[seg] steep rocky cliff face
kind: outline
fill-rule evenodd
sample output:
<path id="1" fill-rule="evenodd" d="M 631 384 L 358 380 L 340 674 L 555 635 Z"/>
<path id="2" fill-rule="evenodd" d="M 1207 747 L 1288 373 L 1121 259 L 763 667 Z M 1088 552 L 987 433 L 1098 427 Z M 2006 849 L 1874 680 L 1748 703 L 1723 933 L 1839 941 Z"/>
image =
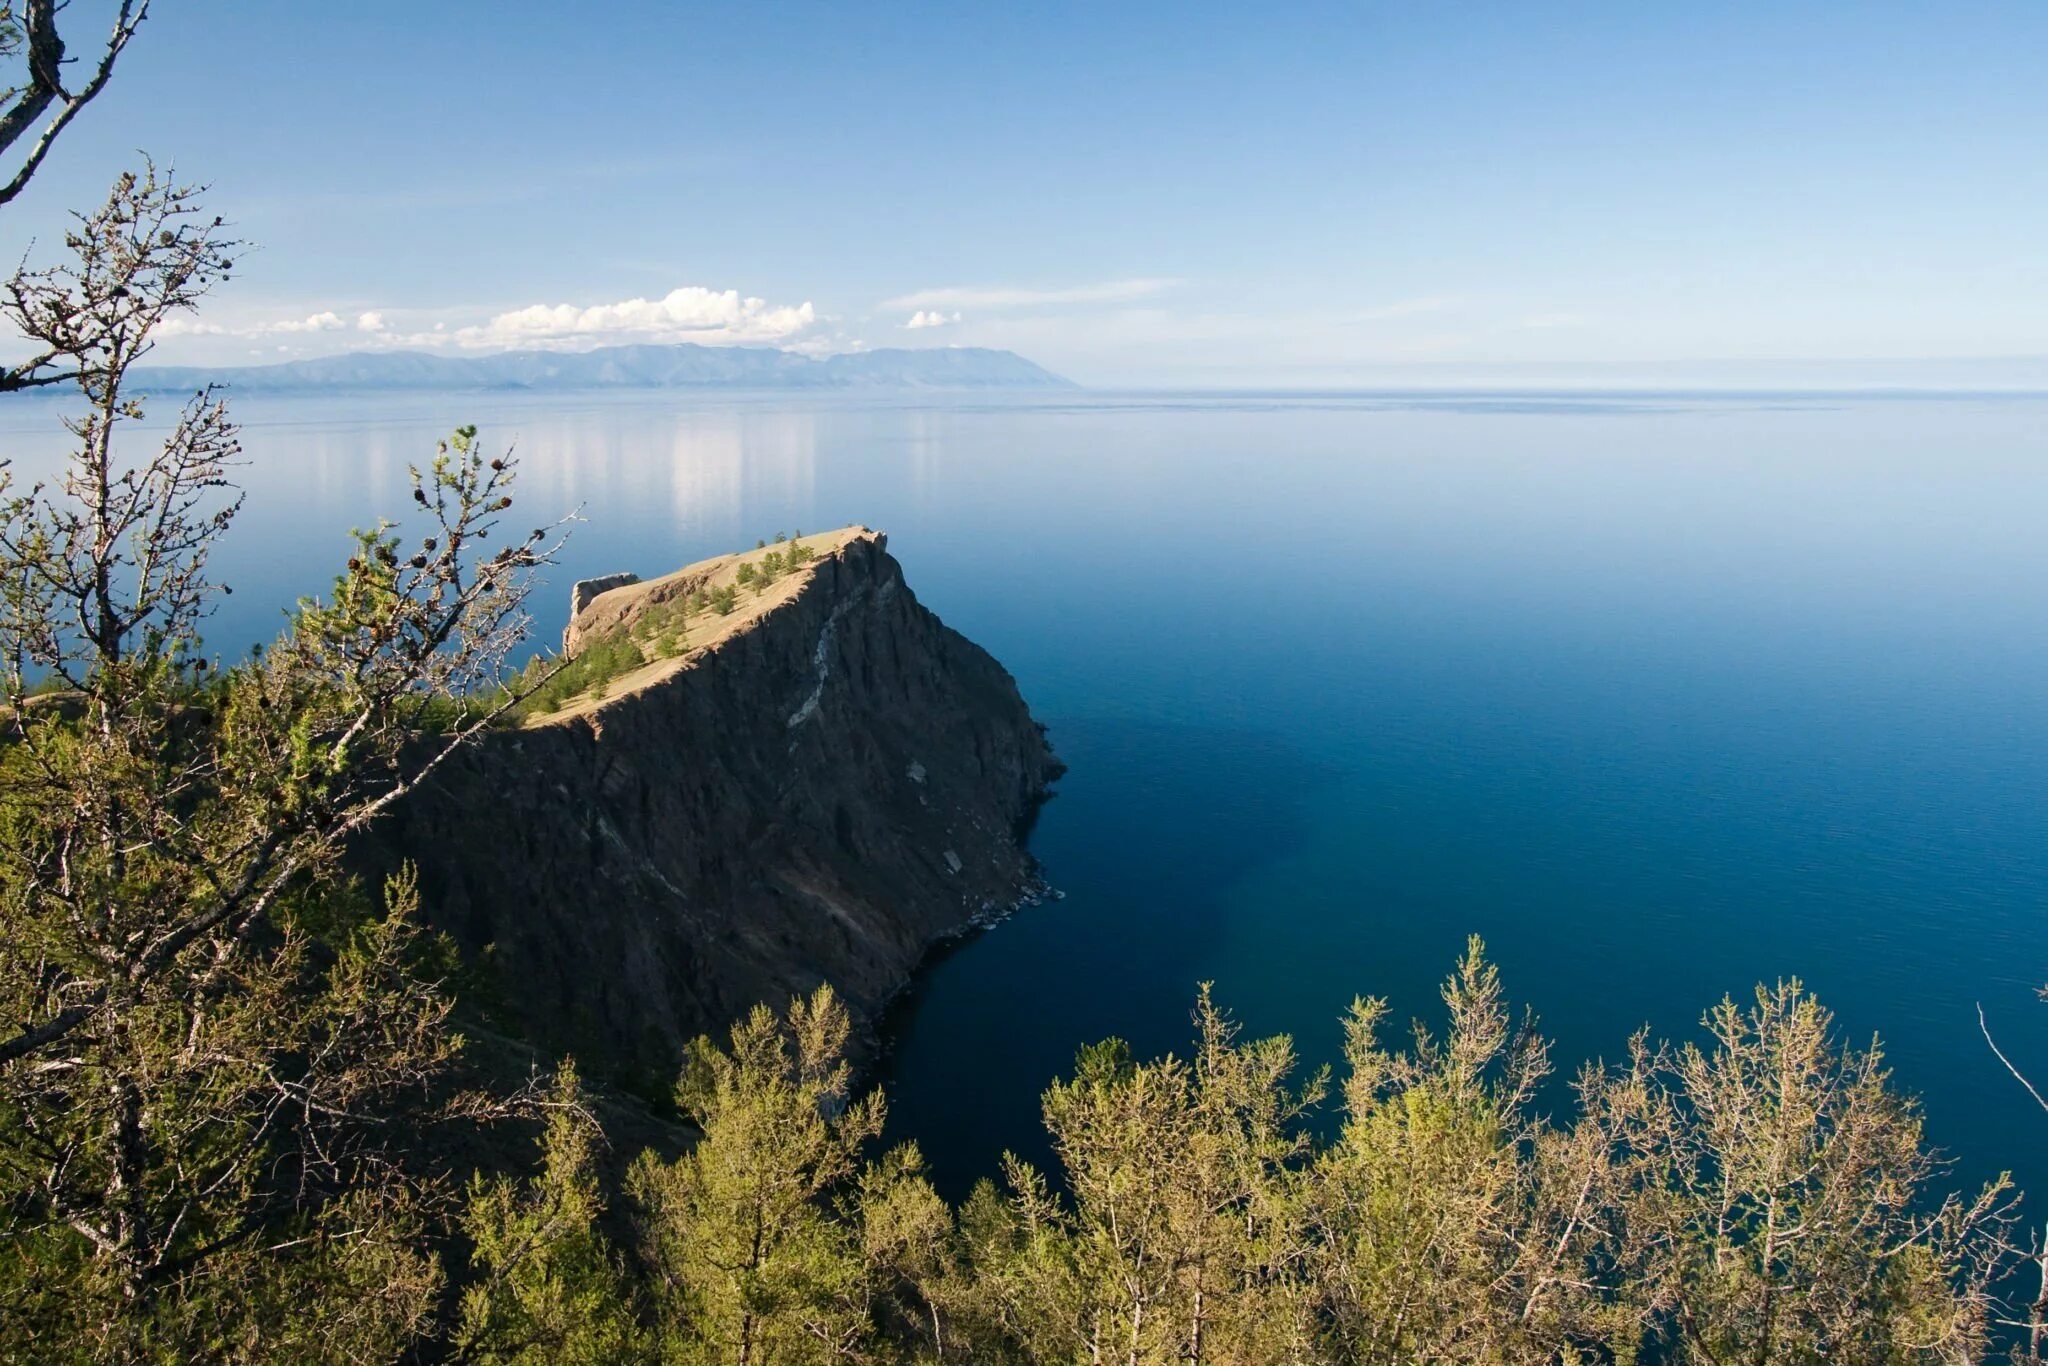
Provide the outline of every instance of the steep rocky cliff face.
<path id="1" fill-rule="evenodd" d="M 1006 670 L 918 603 L 880 534 L 861 529 L 813 539 L 823 553 L 731 617 L 692 616 L 687 654 L 645 667 L 523 729 L 495 734 L 454 761 L 380 830 L 371 861 L 416 860 L 431 919 L 487 964 L 505 1008 L 542 1048 L 575 1052 L 594 1068 L 648 1078 L 668 1076 L 687 1038 L 722 1026 L 757 1001 L 776 1002 L 828 980 L 869 1021 L 936 944 L 1032 896 L 1038 881 L 1022 836 L 1059 767 Z M 661 579 L 586 595 L 569 639 L 631 628 L 636 617 L 732 577 L 740 557 L 724 557 Z"/>

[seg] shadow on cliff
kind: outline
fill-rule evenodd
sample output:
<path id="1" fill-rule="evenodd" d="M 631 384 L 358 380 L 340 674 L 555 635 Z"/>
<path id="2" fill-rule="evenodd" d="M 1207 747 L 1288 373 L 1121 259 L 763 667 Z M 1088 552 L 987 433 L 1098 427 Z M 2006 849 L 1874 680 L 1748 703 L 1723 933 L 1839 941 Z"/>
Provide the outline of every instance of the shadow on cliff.
<path id="1" fill-rule="evenodd" d="M 1031 848 L 1063 898 L 1025 909 L 992 931 L 952 943 L 936 952 L 882 1021 L 885 1055 L 875 1075 L 892 1097 L 891 1132 L 920 1141 L 943 1191 L 961 1196 L 976 1176 L 991 1174 L 1003 1149 L 1045 1158 L 1037 1096 L 1047 1081 L 1068 1069 L 1078 1045 L 1116 1034 L 1145 1054 L 1185 1049 L 1196 982 L 1221 977 L 1225 1004 L 1232 966 L 1221 958 L 1234 890 L 1303 847 L 1317 802 L 1342 778 L 1339 770 L 1275 736 L 1247 729 L 1102 719 L 1052 720 L 1048 731 L 1068 771 L 1037 821 Z"/>

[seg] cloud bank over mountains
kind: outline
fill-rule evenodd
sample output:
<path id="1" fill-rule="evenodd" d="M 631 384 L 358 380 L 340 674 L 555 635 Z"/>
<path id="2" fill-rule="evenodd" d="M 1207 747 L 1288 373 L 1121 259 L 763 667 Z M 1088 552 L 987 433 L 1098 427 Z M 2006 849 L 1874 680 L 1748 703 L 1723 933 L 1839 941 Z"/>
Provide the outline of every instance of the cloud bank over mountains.
<path id="1" fill-rule="evenodd" d="M 173 342 L 172 357 L 226 363 L 301 358 L 322 354 L 405 350 L 452 354 L 515 350 L 579 352 L 620 345 L 692 343 L 705 346 L 771 346 L 813 356 L 864 351 L 868 344 L 842 327 L 842 319 L 821 313 L 811 301 L 777 302 L 736 290 L 683 284 L 658 297 L 635 297 L 600 303 L 549 302 L 487 312 L 481 309 L 376 306 L 332 307 L 277 316 L 224 317 L 218 312 L 170 319 L 158 335 Z M 883 300 L 851 324 L 922 333 L 973 325 L 1000 330 L 1009 321 L 1056 318 L 1064 313 L 1091 314 L 1144 301 L 1182 283 L 1172 278 L 1140 277 L 1048 286 L 982 285 L 927 288 Z"/>
<path id="2" fill-rule="evenodd" d="M 1222 299 L 1194 282 L 1161 275 L 1058 282 L 956 284 L 917 289 L 872 302 L 856 299 L 846 312 L 702 285 L 681 285 L 657 296 L 533 303 L 511 308 L 405 307 L 370 299 L 309 309 L 305 303 L 239 319 L 223 310 L 171 321 L 162 335 L 178 339 L 162 353 L 173 364 L 231 366 L 407 352 L 454 358 L 501 352 L 583 354 L 623 346 L 770 348 L 813 359 L 867 353 L 892 341 L 921 350 L 967 348 L 1019 350 L 1093 382 L 1113 384 L 1163 375 L 1197 386 L 1297 380 L 1339 385 L 1386 377 L 1386 367 L 1518 363 L 1557 349 L 1542 338 L 1592 335 L 1603 323 L 1562 298 L 1522 301 L 1447 292 L 1397 295 L 1345 305 L 1313 295 L 1283 301 Z M 1258 356 L 1260 365 L 1209 366 L 1202 358 L 1222 350 Z"/>
<path id="3" fill-rule="evenodd" d="M 300 317 L 252 319 L 233 324 L 192 317 L 170 318 L 160 332 L 161 337 L 261 341 L 328 333 L 351 349 L 418 349 L 476 351 L 531 349 L 576 351 L 630 343 L 668 344 L 688 342 L 714 346 L 769 345 L 796 342 L 820 320 L 812 303 L 778 304 L 731 289 L 719 290 L 692 285 L 679 287 L 658 298 L 638 297 L 594 305 L 538 304 L 497 312 L 477 322 L 462 322 L 460 312 L 382 308 L 360 311 L 352 322 L 331 308 Z M 289 353 L 297 347 L 273 344 L 272 350 Z"/>
<path id="4" fill-rule="evenodd" d="M 626 341 L 666 343 L 686 341 L 726 345 L 774 343 L 794 337 L 817 321 L 812 303 L 776 307 L 757 297 L 741 297 L 736 290 L 716 291 L 696 286 L 675 288 L 659 300 L 639 298 L 588 307 L 569 305 L 535 305 L 495 315 L 487 323 L 457 330 L 455 343 L 466 348 L 548 347 L 564 343 L 615 344 Z"/>

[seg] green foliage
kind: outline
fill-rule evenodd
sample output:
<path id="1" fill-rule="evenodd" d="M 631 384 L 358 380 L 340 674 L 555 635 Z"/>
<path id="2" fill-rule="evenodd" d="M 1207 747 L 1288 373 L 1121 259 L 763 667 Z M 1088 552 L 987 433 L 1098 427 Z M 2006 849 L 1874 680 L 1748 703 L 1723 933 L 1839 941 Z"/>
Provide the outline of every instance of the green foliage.
<path id="1" fill-rule="evenodd" d="M 543 656 L 533 659 L 508 688 L 515 694 L 527 694 L 517 708 L 518 715 L 546 715 L 585 695 L 601 700 L 608 695 L 610 682 L 649 662 L 637 641 L 619 631 L 584 642 L 583 648 L 565 661 Z"/>
<path id="2" fill-rule="evenodd" d="M 729 585 L 713 589 L 709 596 L 709 607 L 717 614 L 721 616 L 729 615 L 737 608 L 738 602 L 736 589 Z"/>
<path id="3" fill-rule="evenodd" d="M 633 625 L 635 639 L 652 650 L 654 658 L 673 658 L 682 652 L 687 642 L 687 622 L 692 609 L 692 600 L 689 596 L 679 595 L 645 607 Z"/>
<path id="4" fill-rule="evenodd" d="M 472 1245 L 472 1280 L 464 1291 L 453 1345 L 461 1359 L 497 1363 L 585 1363 L 596 1366 L 640 1356 L 645 1346 L 619 1262 L 598 1226 L 604 1207 L 596 1172 L 596 1150 L 602 1135 L 585 1106 L 573 1064 L 564 1063 L 547 1102 L 542 1171 L 529 1181 L 474 1177 L 468 1191 L 463 1228 Z"/>
<path id="5" fill-rule="evenodd" d="M 1952 1196 L 1930 1210 L 1921 1203 L 1925 1185 L 1939 1168 L 1923 1146 L 1918 1108 L 1891 1090 L 1879 1050 L 1844 1050 L 1834 1041 L 1831 1017 L 1795 980 L 1757 989 L 1747 1010 L 1726 998 L 1704 1018 L 1711 1044 L 1653 1049 L 1639 1039 L 1627 1065 L 1596 1096 L 1589 1122 L 1628 1139 L 1617 1162 L 1623 1272 L 1643 1309 L 1689 1356 L 1709 1360 L 1766 1350 L 1771 1360 L 1968 1360 L 1982 1352 L 1989 1307 L 1980 1293 L 1956 1293 L 1985 1283 L 1996 1251 L 1980 1235 L 2000 1221 L 2007 1194 L 2002 1180 L 1968 1201 Z"/>
<path id="6" fill-rule="evenodd" d="M 1302 1164 L 1308 1146 L 1298 1122 L 1324 1091 L 1321 1075 L 1293 1089 L 1294 1050 L 1284 1037 L 1245 1044 L 1204 990 L 1197 1005 L 1199 1036 L 1193 1059 L 1137 1063 L 1119 1039 L 1081 1051 L 1072 1080 L 1057 1082 L 1044 1095 L 1044 1114 L 1064 1174 L 1065 1200 L 1049 1179 L 1014 1158 L 1006 1160 L 1007 1201 L 986 1190 L 969 1203 L 969 1253 L 986 1321 L 1008 1325 L 1017 1347 L 1031 1360 L 1264 1360 L 1305 1353 L 1314 1342 L 1311 1289 L 1302 1255 Z"/>
<path id="7" fill-rule="evenodd" d="M 706 1137 L 677 1163 L 643 1156 L 631 1176 L 669 1360 L 806 1360 L 828 1355 L 970 1361 L 1321 1362 L 1680 1360 L 1770 1360 L 1966 1361 L 1982 1354 L 2007 1209 L 2002 1186 L 1926 1209 L 1916 1196 L 1931 1168 L 1911 1107 L 1891 1094 L 1873 1057 L 1835 1046 L 1825 1017 L 1793 983 L 1762 993 L 1749 1013 L 1725 1004 L 1707 1017 L 1714 1048 L 1654 1049 L 1639 1038 L 1625 1067 L 1582 1074 L 1580 1113 L 1559 1127 L 1531 1111 L 1547 1052 L 1528 1021 L 1511 1017 L 1496 973 L 1475 943 L 1444 990 L 1447 1025 L 1394 1052 L 1377 1041 L 1385 1007 L 1360 1000 L 1348 1017 L 1342 1124 L 1328 1142 L 1313 1141 L 1308 1119 L 1329 1088 L 1323 1073 L 1301 1081 L 1286 1038 L 1248 1041 L 1202 990 L 1191 1055 L 1139 1062 L 1118 1039 L 1087 1048 L 1043 1097 L 1058 1179 L 1008 1157 L 1001 1186 L 983 1181 L 955 1215 L 930 1190 L 913 1147 L 862 1165 L 860 1151 L 881 1130 L 880 1098 L 851 1099 L 843 1064 L 844 1015 L 827 994 L 796 1004 L 785 1021 L 759 1009 L 734 1030 L 730 1050 L 696 1044 L 677 1099 Z"/>
<path id="8" fill-rule="evenodd" d="M 915 1247 L 930 1243 L 930 1222 L 940 1214 L 912 1151 L 902 1149 L 864 1170 L 860 1153 L 881 1131 L 884 1113 L 879 1095 L 852 1099 L 845 1055 L 849 1018 L 828 987 L 793 1003 L 784 1018 L 760 1006 L 733 1028 L 729 1051 L 701 1038 L 693 1045 L 675 1097 L 704 1135 L 693 1150 L 671 1163 L 646 1153 L 634 1165 L 627 1185 L 639 1209 L 666 1358 L 684 1361 L 778 1361 L 860 1354 L 874 1339 L 880 1265 L 915 1264 Z"/>

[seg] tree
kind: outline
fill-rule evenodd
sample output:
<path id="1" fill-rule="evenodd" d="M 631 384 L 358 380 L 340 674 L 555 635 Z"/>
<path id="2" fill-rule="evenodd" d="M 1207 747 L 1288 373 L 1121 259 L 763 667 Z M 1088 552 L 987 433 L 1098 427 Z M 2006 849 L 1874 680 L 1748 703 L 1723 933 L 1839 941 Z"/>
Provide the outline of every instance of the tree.
<path id="1" fill-rule="evenodd" d="M 1055 1083 L 1044 1095 L 1044 1112 L 1070 1197 L 1062 1200 L 1048 1179 L 1014 1157 L 1005 1161 L 1009 1199 L 1000 1207 L 985 1193 L 967 1224 L 970 1249 L 993 1311 L 1029 1360 L 1230 1361 L 1301 1359 L 1313 1349 L 1311 1286 L 1301 1200 L 1307 1142 L 1299 1121 L 1323 1093 L 1321 1075 L 1297 1091 L 1289 1086 L 1296 1058 L 1285 1037 L 1241 1043 L 1236 1024 L 1215 1006 L 1205 986 L 1195 1012 L 1200 1037 L 1191 1063 L 1171 1057 L 1137 1064 L 1119 1039 L 1083 1050 L 1071 1079 Z"/>
<path id="2" fill-rule="evenodd" d="M 1569 1347 L 1575 1323 L 1559 1292 L 1584 1285 L 1580 1267 L 1599 1226 L 1588 1219 L 1553 1221 L 1535 1157 L 1556 1153 L 1555 1137 L 1533 1116 L 1530 1100 L 1548 1070 L 1547 1048 L 1530 1020 L 1513 1021 L 1498 976 L 1476 937 L 1442 992 L 1449 1019 L 1440 1039 L 1418 1024 L 1410 1051 L 1386 1052 L 1377 1038 L 1387 1007 L 1378 999 L 1354 1002 L 1346 1026 L 1345 1122 L 1337 1142 L 1318 1161 L 1312 1198 L 1325 1329 L 1342 1360 L 1391 1363 L 1419 1359 L 1542 1360 Z"/>
<path id="3" fill-rule="evenodd" d="M 16 82 L 0 88 L 0 157 L 16 165 L 0 189 L 0 206 L 13 201 L 25 188 L 64 129 L 108 83 L 118 59 L 148 15 L 151 0 L 121 0 L 99 57 L 82 80 L 67 80 L 66 66 L 71 61 L 59 29 L 59 16 L 66 7 L 64 0 L 0 0 L 0 61 L 21 60 L 24 70 Z M 33 133 L 33 138 L 18 155 L 14 149 Z"/>
<path id="4" fill-rule="evenodd" d="M 603 1134 L 585 1106 L 573 1062 L 560 1066 L 546 1108 L 542 1171 L 531 1181 L 473 1177 L 462 1226 L 474 1245 L 471 1261 L 479 1276 L 464 1291 L 460 1324 L 452 1343 L 460 1359 L 504 1363 L 584 1363 L 599 1366 L 641 1357 L 645 1348 L 619 1264 L 598 1226 L 604 1207 L 595 1172 L 595 1154 Z"/>
<path id="5" fill-rule="evenodd" d="M 879 1094 L 852 1099 L 845 1051 L 850 1025 L 847 1013 L 828 986 L 792 1003 L 784 1018 L 759 1005 L 731 1030 L 729 1050 L 701 1038 L 693 1043 L 676 1093 L 678 1105 L 703 1131 L 697 1146 L 672 1163 L 644 1153 L 629 1173 L 628 1188 L 638 1206 L 665 1350 L 675 1360 L 750 1363 L 857 1357 L 870 1347 L 876 1331 L 878 1297 L 931 1239 L 936 1205 L 913 1151 L 901 1150 L 864 1170 L 861 1152 L 881 1131 L 885 1109 Z"/>
<path id="6" fill-rule="evenodd" d="M 1987 1346 L 1992 1284 L 2000 1267 L 2011 1203 L 2002 1177 L 1968 1200 L 1953 1196 L 1928 1206 L 1923 1191 L 1938 1165 L 1922 1144 L 1918 1109 L 1890 1089 L 1877 1044 L 1859 1052 L 1836 1043 L 1830 1015 L 1794 980 L 1758 990 L 1748 1010 L 1726 998 L 1705 1017 L 1711 1048 L 1653 1049 L 1639 1040 L 1627 1065 L 1588 1095 L 1588 1106 L 1610 1132 L 1627 1137 L 1617 1198 L 1622 1229 L 1617 1279 L 1661 1334 L 1701 1360 L 1763 1363 L 1788 1360 L 1976 1360 Z"/>
<path id="7" fill-rule="evenodd" d="M 344 844 L 516 701 L 516 695 L 439 728 L 429 718 L 501 679 L 506 651 L 524 634 L 530 576 L 554 551 L 542 529 L 486 554 L 517 474 L 463 428 L 413 478 L 413 499 L 428 534 L 408 544 L 390 524 L 362 532 L 329 598 L 302 601 L 276 646 L 222 672 L 201 653 L 199 630 L 217 594 L 206 563 L 241 503 L 229 480 L 241 444 L 223 402 L 209 390 L 190 398 L 161 442 L 131 461 L 127 432 L 144 414 L 126 379 L 162 319 L 190 305 L 225 272 L 233 250 L 194 195 L 149 170 L 119 179 L 105 206 L 78 221 L 65 265 L 15 275 L 0 310 L 76 378 L 84 403 L 67 472 L 0 501 L 0 1073 L 0 1205 L 8 1331 L 63 1334 L 112 1355 L 259 1352 L 302 1340 L 308 1353 L 378 1354 L 423 1326 L 440 1281 L 423 1233 L 436 1193 L 407 1170 L 409 1127 L 462 1106 L 434 1089 L 455 1049 L 436 944 L 418 929 L 416 889 L 405 876 L 368 898 L 340 874 Z"/>
<path id="8" fill-rule="evenodd" d="M 0 391 L 69 383 L 79 384 L 100 413 L 91 440 L 110 432 L 112 420 L 102 414 L 120 402 L 118 381 L 152 349 L 155 330 L 172 315 L 191 310 L 210 288 L 227 277 L 239 244 L 223 235 L 223 223 L 200 210 L 198 188 L 176 184 L 149 162 L 142 173 L 121 175 L 102 209 L 76 219 L 64 242 L 71 260 L 39 270 L 18 269 L 0 289 L 0 310 L 30 344 L 31 357 L 0 374 Z M 233 455 L 224 412 L 201 400 L 187 408 L 193 452 L 224 457 Z"/>

